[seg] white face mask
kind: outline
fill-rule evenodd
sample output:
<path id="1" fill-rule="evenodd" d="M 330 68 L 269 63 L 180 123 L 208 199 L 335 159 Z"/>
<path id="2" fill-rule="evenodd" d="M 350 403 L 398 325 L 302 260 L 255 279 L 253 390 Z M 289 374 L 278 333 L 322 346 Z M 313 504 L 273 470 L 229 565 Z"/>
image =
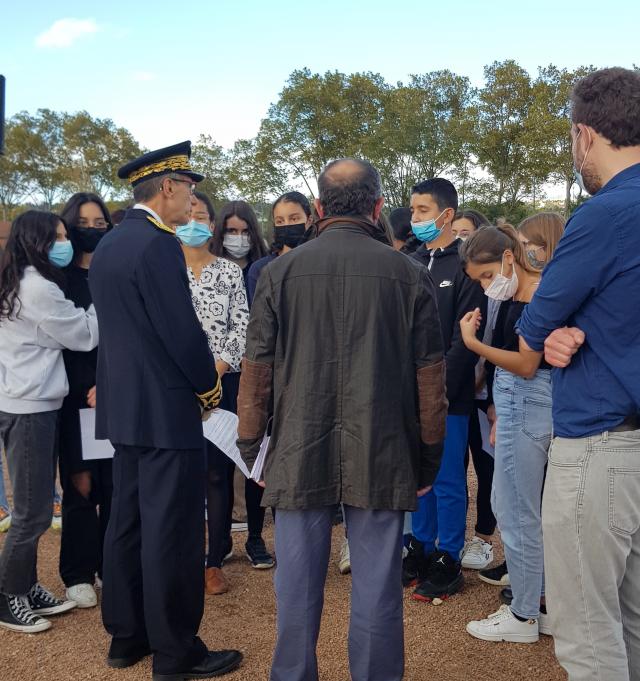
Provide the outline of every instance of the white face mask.
<path id="1" fill-rule="evenodd" d="M 504 253 L 503 255 L 500 274 L 496 276 L 489 286 L 485 291 L 485 295 L 492 299 L 502 302 L 513 298 L 518 288 L 518 278 L 514 265 L 512 277 L 508 278 L 502 274 L 504 263 Z"/>
<path id="2" fill-rule="evenodd" d="M 249 252 L 251 248 L 251 241 L 248 234 L 239 235 L 225 234 L 223 241 L 223 245 L 227 252 L 233 257 L 239 259 L 244 258 Z"/>

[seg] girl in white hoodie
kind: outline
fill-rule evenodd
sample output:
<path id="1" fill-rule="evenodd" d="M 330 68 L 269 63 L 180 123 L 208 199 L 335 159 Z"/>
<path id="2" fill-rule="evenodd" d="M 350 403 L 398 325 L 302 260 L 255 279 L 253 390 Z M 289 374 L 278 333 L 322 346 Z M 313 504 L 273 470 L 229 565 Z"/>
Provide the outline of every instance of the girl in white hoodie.
<path id="1" fill-rule="evenodd" d="M 98 325 L 93 307 L 85 311 L 66 299 L 62 290 L 64 278 L 60 268 L 69 264 L 74 253 L 63 223 L 55 214 L 31 210 L 22 214 L 14 221 L 0 266 L 0 442 L 4 445 L 14 496 L 12 524 L 0 555 L 0 626 L 16 631 L 32 633 L 48 629 L 52 624 L 41 615 L 59 614 L 75 607 L 75 602 L 58 600 L 38 583 L 36 565 L 39 538 L 50 525 L 53 497 L 57 421 L 62 402 L 69 389 L 62 356 L 63 348 L 87 352 L 98 344 Z"/>

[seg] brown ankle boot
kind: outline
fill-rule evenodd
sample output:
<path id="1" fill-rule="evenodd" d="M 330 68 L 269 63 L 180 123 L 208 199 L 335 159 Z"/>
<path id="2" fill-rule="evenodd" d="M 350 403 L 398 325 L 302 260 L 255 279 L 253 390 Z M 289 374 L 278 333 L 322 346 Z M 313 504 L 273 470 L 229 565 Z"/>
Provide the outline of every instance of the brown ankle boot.
<path id="1" fill-rule="evenodd" d="M 211 567 L 205 569 L 205 593 L 208 595 L 220 595 L 229 591 L 229 584 L 223 572 L 220 568 Z"/>

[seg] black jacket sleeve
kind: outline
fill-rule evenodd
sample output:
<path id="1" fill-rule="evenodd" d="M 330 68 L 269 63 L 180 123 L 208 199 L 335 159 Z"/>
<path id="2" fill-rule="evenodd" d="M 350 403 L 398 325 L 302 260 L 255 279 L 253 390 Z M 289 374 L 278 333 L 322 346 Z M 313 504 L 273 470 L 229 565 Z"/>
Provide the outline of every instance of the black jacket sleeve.
<path id="1" fill-rule="evenodd" d="M 183 254 L 177 241 L 169 235 L 160 232 L 145 250 L 137 269 L 137 280 L 147 314 L 166 351 L 187 379 L 196 394 L 202 394 L 212 390 L 217 385 L 218 377 L 213 356 L 210 351 L 207 339 L 193 307 Z"/>
<path id="2" fill-rule="evenodd" d="M 447 395 L 450 404 L 456 403 L 464 390 L 474 391 L 475 383 L 474 368 L 479 356 L 467 349 L 463 342 L 459 322 L 464 315 L 477 307 L 481 307 L 483 300 L 483 291 L 480 285 L 469 278 L 460 270 L 456 277 L 456 301 L 455 318 L 450 347 L 445 356 L 446 364 L 446 371 Z M 482 336 L 485 321 L 483 316 L 482 326 L 478 336 Z"/>

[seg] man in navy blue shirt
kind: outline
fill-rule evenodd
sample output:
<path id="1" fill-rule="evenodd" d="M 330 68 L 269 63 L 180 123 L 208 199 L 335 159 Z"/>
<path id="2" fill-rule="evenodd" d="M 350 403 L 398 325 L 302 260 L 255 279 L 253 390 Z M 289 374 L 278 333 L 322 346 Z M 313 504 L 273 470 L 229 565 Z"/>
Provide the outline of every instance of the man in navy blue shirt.
<path id="1" fill-rule="evenodd" d="M 572 142 L 577 181 L 593 197 L 574 212 L 535 296 L 518 323 L 523 345 L 537 351 L 546 350 L 546 357 L 556 368 L 553 379 L 553 415 L 555 436 L 550 452 L 543 506 L 543 519 L 547 597 L 557 656 L 572 681 L 626 681 L 639 678 L 640 654 L 640 312 L 637 305 L 640 292 L 640 72 L 616 68 L 594 72 L 576 84 L 572 96 Z"/>

